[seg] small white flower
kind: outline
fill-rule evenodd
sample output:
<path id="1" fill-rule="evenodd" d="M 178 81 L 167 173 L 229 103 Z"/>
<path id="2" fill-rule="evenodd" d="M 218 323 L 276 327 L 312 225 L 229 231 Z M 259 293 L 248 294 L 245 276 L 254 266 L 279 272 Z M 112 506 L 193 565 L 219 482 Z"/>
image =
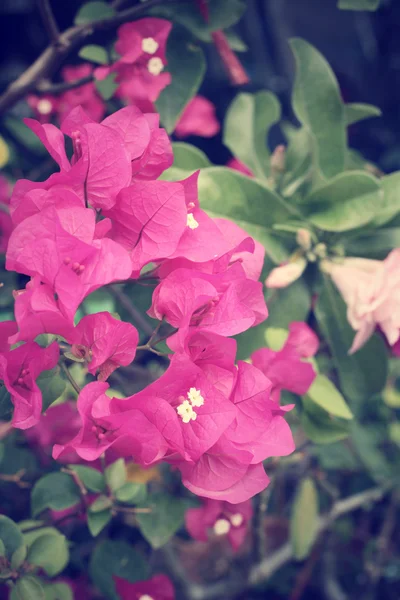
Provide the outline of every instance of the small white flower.
<path id="1" fill-rule="evenodd" d="M 158 50 L 159 46 L 158 42 L 153 38 L 151 37 L 147 37 L 149 38 L 144 38 L 142 41 L 142 51 L 147 53 L 149 54 L 153 54 Z"/>
<path id="2" fill-rule="evenodd" d="M 199 226 L 199 224 L 196 220 L 193 215 L 193 213 L 188 213 L 187 216 L 187 225 L 190 229 L 194 230 L 195 229 Z"/>
<path id="3" fill-rule="evenodd" d="M 194 411 L 192 406 L 188 400 L 184 400 L 176 409 L 178 414 L 182 419 L 183 423 L 188 423 L 192 420 L 196 420 L 198 414 Z"/>
<path id="4" fill-rule="evenodd" d="M 162 59 L 159 57 L 152 57 L 149 61 L 147 66 L 148 70 L 152 75 L 156 76 L 160 74 L 163 70 L 164 66 Z"/>
<path id="5" fill-rule="evenodd" d="M 43 115 L 47 115 L 51 113 L 53 108 L 53 106 L 51 102 L 47 99 L 40 99 L 37 105 L 37 109 L 39 113 Z"/>
<path id="6" fill-rule="evenodd" d="M 240 527 L 242 524 L 244 519 L 242 514 L 238 513 L 236 513 L 230 517 L 230 520 L 233 526 L 238 527 Z"/>
<path id="7" fill-rule="evenodd" d="M 150 595 L 146 594 L 139 596 L 139 600 L 155 600 Z"/>
<path id="8" fill-rule="evenodd" d="M 221 518 L 216 521 L 213 528 L 214 533 L 219 536 L 226 535 L 229 531 L 231 527 L 231 525 L 228 520 Z"/>
<path id="9" fill-rule="evenodd" d="M 204 399 L 200 391 L 195 388 L 192 387 L 187 394 L 187 397 L 189 401 L 193 407 L 198 407 L 203 406 L 204 402 Z"/>

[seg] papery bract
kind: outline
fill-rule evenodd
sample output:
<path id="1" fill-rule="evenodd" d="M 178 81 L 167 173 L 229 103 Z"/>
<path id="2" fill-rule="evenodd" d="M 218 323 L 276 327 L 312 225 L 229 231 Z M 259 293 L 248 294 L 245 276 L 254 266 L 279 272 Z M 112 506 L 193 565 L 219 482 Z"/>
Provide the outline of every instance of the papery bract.
<path id="1" fill-rule="evenodd" d="M 197 95 L 187 104 L 175 128 L 174 134 L 181 139 L 190 135 L 195 135 L 203 137 L 212 137 L 218 133 L 220 129 L 220 125 L 216 117 L 215 111 L 215 107 L 209 100 L 202 96 Z"/>
<path id="2" fill-rule="evenodd" d="M 174 600 L 175 596 L 173 585 L 167 576 L 163 575 L 157 575 L 146 581 L 139 581 L 132 583 L 115 576 L 114 578 L 116 585 L 117 592 L 122 600 Z"/>
<path id="3" fill-rule="evenodd" d="M 238 159 L 234 157 L 227 162 L 226 166 L 241 173 L 250 177 L 254 177 L 254 175 L 250 168 L 246 166 L 243 162 Z"/>

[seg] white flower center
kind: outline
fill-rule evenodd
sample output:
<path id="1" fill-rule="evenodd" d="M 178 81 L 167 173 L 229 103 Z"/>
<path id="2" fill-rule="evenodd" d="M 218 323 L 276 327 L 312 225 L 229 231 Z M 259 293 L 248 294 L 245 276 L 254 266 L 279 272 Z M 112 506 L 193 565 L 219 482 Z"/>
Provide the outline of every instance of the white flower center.
<path id="1" fill-rule="evenodd" d="M 38 103 L 37 105 L 37 109 L 40 114 L 45 115 L 49 114 L 52 112 L 53 106 L 51 102 L 47 99 L 41 99 Z"/>
<path id="2" fill-rule="evenodd" d="M 139 600 L 153 600 L 153 597 L 149 596 L 151 595 L 146 594 L 139 596 Z"/>
<path id="3" fill-rule="evenodd" d="M 179 416 L 181 416 L 183 423 L 188 423 L 192 420 L 196 420 L 198 414 L 194 411 L 192 406 L 188 400 L 184 400 L 177 408 L 177 413 L 178 411 Z"/>
<path id="4" fill-rule="evenodd" d="M 226 535 L 229 531 L 231 527 L 231 525 L 228 520 L 221 518 L 216 521 L 213 528 L 214 533 L 219 536 L 224 535 Z"/>
<path id="5" fill-rule="evenodd" d="M 147 66 L 148 70 L 151 74 L 156 76 L 160 74 L 162 71 L 164 67 L 164 65 L 161 58 L 159 57 L 152 57 L 149 61 Z"/>
<path id="6" fill-rule="evenodd" d="M 242 525 L 244 518 L 243 520 L 243 515 L 239 513 L 236 513 L 230 517 L 230 520 L 233 526 L 238 527 L 239 527 Z"/>
<path id="7" fill-rule="evenodd" d="M 201 391 L 193 387 L 191 387 L 187 393 L 187 399 L 180 395 L 181 404 L 177 408 L 177 412 L 182 419 L 183 423 L 188 423 L 192 420 L 196 420 L 197 414 L 193 409 L 193 407 L 199 407 L 203 406 L 204 402 L 204 398 L 201 394 Z"/>
<path id="8" fill-rule="evenodd" d="M 196 220 L 193 215 L 193 213 L 188 213 L 187 216 L 187 225 L 190 229 L 194 230 L 195 229 L 199 226 L 199 224 Z"/>
<path id="9" fill-rule="evenodd" d="M 151 37 L 147 37 L 149 38 L 144 38 L 142 41 L 142 51 L 147 53 L 149 54 L 153 54 L 158 50 L 159 46 L 158 42 L 153 38 Z"/>

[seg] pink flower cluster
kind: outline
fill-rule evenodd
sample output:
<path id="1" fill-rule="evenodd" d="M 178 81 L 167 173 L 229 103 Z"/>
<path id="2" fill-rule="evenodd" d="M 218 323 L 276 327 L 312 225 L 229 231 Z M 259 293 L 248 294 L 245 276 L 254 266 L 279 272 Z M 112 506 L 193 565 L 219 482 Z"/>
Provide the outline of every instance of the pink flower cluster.
<path id="1" fill-rule="evenodd" d="M 90 373 L 98 375 L 98 381 L 87 384 L 79 394 L 77 406 L 82 424 L 76 434 L 53 447 L 53 457 L 62 458 L 74 451 L 80 459 L 94 461 L 111 447 L 118 456 L 131 457 L 144 468 L 164 460 L 180 471 L 184 485 L 195 494 L 215 500 L 242 503 L 269 485 L 262 463 L 267 457 L 287 455 L 294 450 L 293 439 L 274 389 L 286 387 L 279 377 L 271 382 L 265 357 L 260 367 L 244 362 L 235 363 L 236 342 L 230 337 L 264 321 L 268 315 L 259 278 L 265 250 L 238 226 L 223 219 L 212 219 L 200 208 L 197 195 L 197 172 L 182 182 L 158 181 L 157 177 L 173 163 L 170 143 L 155 114 L 142 114 L 135 106 L 124 108 L 97 124 L 80 108 L 72 110 L 60 127 L 27 120 L 61 169 L 43 182 L 17 181 L 9 207 L 14 226 L 9 242 L 6 267 L 31 277 L 25 289 L 15 293 L 15 323 L 4 324 L 4 341 L 25 343 L 10 351 L 6 342 L 0 357 L 0 374 L 13 399 L 15 427 L 26 428 L 38 422 L 41 410 L 41 396 L 35 381 L 41 370 L 53 368 L 59 357 L 57 342 L 43 349 L 33 341 L 42 332 L 61 336 L 70 346 L 70 352 L 85 363 Z M 134 360 L 138 339 L 136 328 L 103 312 L 85 317 L 75 326 L 76 310 L 87 295 L 104 285 L 140 277 L 143 268 L 151 263 L 153 276 L 159 279 L 148 315 L 177 329 L 167 340 L 172 353 L 169 367 L 159 379 L 140 392 L 126 399 L 108 398 L 106 378 L 118 367 Z M 284 350 L 286 364 L 298 366 L 289 340 Z M 65 135 L 72 141 L 73 155 L 70 161 L 65 150 Z M 300 357 L 311 355 L 307 349 Z M 279 364 L 272 367 L 279 373 Z"/>
<path id="2" fill-rule="evenodd" d="M 9 213 L 9 203 L 11 191 L 11 187 L 7 179 L 0 174 L 0 255 L 6 252 L 9 237 L 11 233 L 12 227 L 12 222 Z"/>

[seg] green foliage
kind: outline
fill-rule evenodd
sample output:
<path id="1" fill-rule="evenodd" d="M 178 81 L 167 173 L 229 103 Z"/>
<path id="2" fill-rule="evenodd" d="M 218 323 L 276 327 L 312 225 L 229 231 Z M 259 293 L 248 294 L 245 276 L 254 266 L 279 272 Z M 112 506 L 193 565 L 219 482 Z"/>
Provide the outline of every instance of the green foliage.
<path id="1" fill-rule="evenodd" d="M 181 27 L 175 25 L 168 39 L 167 50 L 168 70 L 171 74 L 172 82 L 161 93 L 155 104 L 160 115 L 160 119 L 163 126 L 170 134 L 174 129 L 176 124 L 186 105 L 196 94 L 201 84 L 205 74 L 206 66 L 204 54 L 201 48 L 195 44 L 191 36 Z"/>
<path id="2" fill-rule="evenodd" d="M 306 395 L 316 404 L 333 416 L 347 420 L 351 420 L 353 416 L 351 411 L 342 395 L 332 382 L 325 375 L 318 374 Z"/>
<path id="3" fill-rule="evenodd" d="M 146 498 L 147 493 L 145 485 L 140 483 L 127 482 L 116 490 L 115 495 L 116 499 L 120 502 L 130 504 L 139 504 L 144 502 Z"/>
<path id="4" fill-rule="evenodd" d="M 0 385 L 0 419 L 7 420 L 9 419 L 12 413 L 13 407 L 10 394 L 4 385 Z"/>
<path id="5" fill-rule="evenodd" d="M 38 578 L 31 575 L 27 575 L 17 580 L 11 591 L 10 600 L 46 600 L 45 593 L 41 582 Z"/>
<path id="6" fill-rule="evenodd" d="M 101 46 L 92 44 L 83 47 L 79 52 L 79 56 L 83 59 L 100 64 L 108 64 L 108 55 L 106 50 Z"/>
<path id="7" fill-rule="evenodd" d="M 73 471 L 77 474 L 84 485 L 89 491 L 96 492 L 100 493 L 104 491 L 106 486 L 105 479 L 102 473 L 97 470 L 87 466 L 83 465 L 69 465 L 69 469 Z"/>
<path id="8" fill-rule="evenodd" d="M 117 576 L 133 582 L 146 579 L 148 575 L 148 565 L 139 553 L 130 545 L 123 541 L 118 541 L 106 540 L 97 545 L 90 558 L 89 572 L 94 584 L 107 599 L 114 600 L 120 600 L 116 592 L 113 576 Z"/>
<path id="9" fill-rule="evenodd" d="M 378 8 L 380 4 L 380 0 L 338 0 L 338 8 L 345 10 L 354 10 L 361 11 L 363 10 L 374 11 Z"/>
<path id="10" fill-rule="evenodd" d="M 2 543 L 3 551 L 4 555 L 10 559 L 19 548 L 24 544 L 24 540 L 21 532 L 18 527 L 11 519 L 4 515 L 0 515 L 0 539 Z"/>
<path id="11" fill-rule="evenodd" d="M 270 155 L 267 145 L 267 137 L 270 127 L 279 120 L 281 113 L 280 104 L 275 95 L 270 92 L 259 92 L 255 94 L 242 93 L 237 95 L 229 108 L 225 119 L 223 140 L 234 156 L 238 158 L 251 169 L 257 177 L 264 178 L 269 177 L 270 167 Z"/>
<path id="12" fill-rule="evenodd" d="M 99 511 L 93 512 L 89 511 L 87 517 L 87 522 L 89 530 L 92 536 L 95 537 L 101 532 L 112 519 L 112 514 L 110 509 L 107 509 Z"/>
<path id="13" fill-rule="evenodd" d="M 43 371 L 38 377 L 36 382 L 42 393 L 43 413 L 55 401 L 62 396 L 66 388 L 66 381 L 60 376 L 60 367 L 57 366 L 48 371 Z"/>
<path id="14" fill-rule="evenodd" d="M 80 500 L 79 490 L 71 476 L 65 473 L 57 472 L 53 472 L 46 475 L 39 480 L 32 489 L 31 500 L 31 511 L 33 516 L 37 516 L 47 508 L 58 511 L 64 510 L 77 504 Z"/>
<path id="15" fill-rule="evenodd" d="M 66 566 L 69 560 L 69 552 L 66 537 L 57 532 L 56 534 L 46 533 L 38 536 L 29 548 L 27 558 L 27 562 L 41 568 L 49 577 L 53 577 L 60 573 Z"/>
<path id="16" fill-rule="evenodd" d="M 148 514 L 137 514 L 136 519 L 142 534 L 153 548 L 159 548 L 166 544 L 182 525 L 184 520 L 184 515 L 188 505 L 186 501 L 166 494 L 157 493 L 152 495 L 146 505 L 152 511 Z"/>
<path id="17" fill-rule="evenodd" d="M 345 114 L 346 124 L 348 125 L 373 117 L 378 117 L 382 115 L 381 110 L 377 107 L 368 104 L 360 103 L 352 103 L 345 106 Z"/>
<path id="18" fill-rule="evenodd" d="M 323 409 L 306 395 L 302 399 L 302 410 L 300 418 L 302 427 L 305 434 L 310 440 L 316 444 L 330 444 L 338 441 L 347 438 L 349 434 L 349 426 L 348 421 L 331 416 L 325 409 Z"/>
<path id="19" fill-rule="evenodd" d="M 115 82 L 115 73 L 111 73 L 101 80 L 95 80 L 95 85 L 98 92 L 102 98 L 106 101 L 112 98 L 118 86 Z"/>
<path id="20" fill-rule="evenodd" d="M 85 4 L 81 7 L 75 17 L 75 21 L 74 21 L 76 25 L 84 25 L 88 23 L 98 21 L 106 18 L 115 15 L 115 11 L 109 3 L 101 1 L 93 1 Z"/>
<path id="21" fill-rule="evenodd" d="M 211 166 L 211 164 L 204 152 L 192 145 L 184 142 L 173 142 L 172 147 L 174 156 L 174 160 L 172 168 L 176 170 L 176 168 L 189 171 L 194 171 L 201 168 L 205 168 Z"/>
<path id="22" fill-rule="evenodd" d="M 105 469 L 105 479 L 107 484 L 112 491 L 115 491 L 122 487 L 126 483 L 127 477 L 127 473 L 125 464 L 124 459 L 119 459 Z"/>
<path id="23" fill-rule="evenodd" d="M 47 584 L 45 587 L 45 596 L 46 600 L 74 600 L 72 591 L 70 587 L 65 583 L 59 582 L 57 583 Z"/>
<path id="24" fill-rule="evenodd" d="M 292 509 L 290 524 L 290 536 L 295 559 L 300 560 L 304 560 L 308 555 L 313 545 L 317 535 L 318 529 L 318 514 L 319 512 L 317 491 L 313 479 L 307 478 L 301 481 L 298 488 Z"/>

